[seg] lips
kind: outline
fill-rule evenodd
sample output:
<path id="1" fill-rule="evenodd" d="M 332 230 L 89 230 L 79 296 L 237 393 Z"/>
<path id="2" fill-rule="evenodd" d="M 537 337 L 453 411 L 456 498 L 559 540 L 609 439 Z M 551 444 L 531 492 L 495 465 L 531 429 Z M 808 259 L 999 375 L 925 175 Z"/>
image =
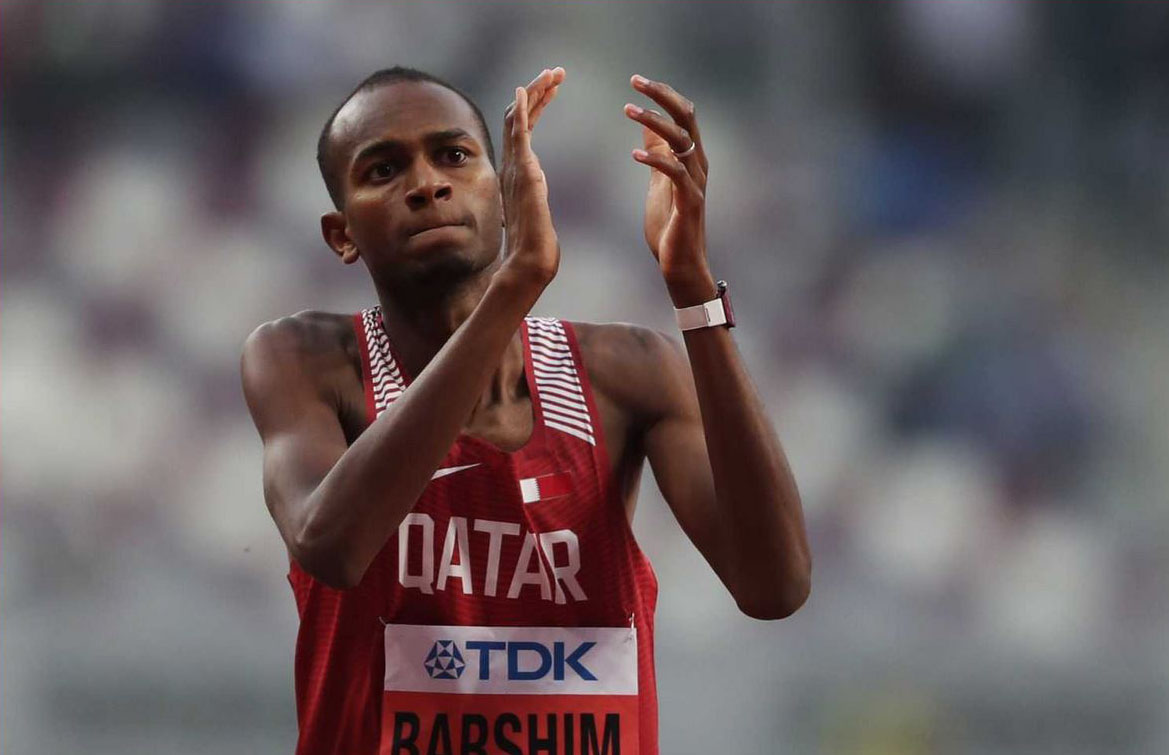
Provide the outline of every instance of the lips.
<path id="1" fill-rule="evenodd" d="M 448 222 L 442 221 L 444 222 L 434 222 L 421 225 L 410 230 L 408 236 L 415 236 L 425 231 L 432 230 L 439 228 L 464 225 L 463 223 L 452 221 Z"/>

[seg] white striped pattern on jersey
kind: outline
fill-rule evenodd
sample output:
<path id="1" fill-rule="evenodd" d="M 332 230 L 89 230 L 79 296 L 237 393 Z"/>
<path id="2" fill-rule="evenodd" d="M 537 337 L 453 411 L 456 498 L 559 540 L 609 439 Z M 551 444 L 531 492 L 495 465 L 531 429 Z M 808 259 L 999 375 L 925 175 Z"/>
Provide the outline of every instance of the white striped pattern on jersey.
<path id="1" fill-rule="evenodd" d="M 390 349 L 387 335 L 381 321 L 381 306 L 362 310 L 362 317 L 369 354 L 375 404 L 375 419 L 406 389 L 403 378 Z"/>
<path id="2" fill-rule="evenodd" d="M 527 321 L 533 374 L 545 426 L 571 435 L 595 446 L 596 442 L 591 418 L 571 351 L 562 324 L 555 318 L 528 316 Z M 369 356 L 376 416 L 380 416 L 385 410 L 405 389 L 405 382 L 393 356 L 382 321 L 380 306 L 362 310 L 362 319 Z"/>
<path id="3" fill-rule="evenodd" d="M 545 426 L 569 434 L 595 446 L 596 442 L 588 406 L 583 393 L 576 365 L 562 325 L 556 318 L 530 316 L 525 318 L 528 326 L 529 343 L 535 381 Z"/>

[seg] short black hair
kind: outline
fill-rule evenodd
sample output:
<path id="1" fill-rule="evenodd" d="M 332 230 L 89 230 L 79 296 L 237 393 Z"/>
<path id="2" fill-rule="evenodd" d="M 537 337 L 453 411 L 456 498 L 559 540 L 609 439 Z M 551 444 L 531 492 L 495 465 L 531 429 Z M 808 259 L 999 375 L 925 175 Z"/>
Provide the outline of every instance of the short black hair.
<path id="1" fill-rule="evenodd" d="M 493 167 L 496 165 L 491 135 L 481 110 L 468 95 L 452 84 L 436 76 L 410 67 L 395 66 L 391 68 L 378 70 L 368 76 L 354 88 L 334 110 L 327 120 L 319 135 L 317 147 L 317 160 L 320 171 L 331 199 L 338 210 L 343 208 L 343 198 L 339 178 L 330 166 L 332 155 L 331 132 L 337 114 L 358 93 L 371 90 L 381 86 L 402 82 L 429 82 L 445 88 L 460 96 L 471 108 L 479 123 L 486 143 L 487 155 Z"/>

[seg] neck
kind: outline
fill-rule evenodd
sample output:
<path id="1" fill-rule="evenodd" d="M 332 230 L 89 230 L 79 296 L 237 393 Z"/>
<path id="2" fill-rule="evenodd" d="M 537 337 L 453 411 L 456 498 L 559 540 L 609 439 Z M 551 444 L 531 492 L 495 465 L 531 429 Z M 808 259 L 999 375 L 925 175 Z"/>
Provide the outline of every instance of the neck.
<path id="1" fill-rule="evenodd" d="M 502 260 L 497 258 L 490 266 L 453 282 L 447 280 L 431 285 L 384 286 L 375 281 L 379 302 L 382 308 L 387 335 L 412 379 L 416 378 L 479 304 Z M 515 397 L 524 388 L 522 340 L 517 329 L 475 411 L 485 404 L 496 403 Z"/>

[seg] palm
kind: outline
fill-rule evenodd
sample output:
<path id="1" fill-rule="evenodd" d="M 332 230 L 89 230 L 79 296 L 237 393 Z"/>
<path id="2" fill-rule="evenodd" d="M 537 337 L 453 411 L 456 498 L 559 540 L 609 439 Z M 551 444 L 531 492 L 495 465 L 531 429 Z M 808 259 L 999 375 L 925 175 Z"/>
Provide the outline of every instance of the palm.
<path id="1" fill-rule="evenodd" d="M 651 169 L 647 194 L 644 231 L 647 244 L 658 263 L 672 294 L 676 291 L 680 300 L 693 298 L 712 283 L 707 265 L 704 220 L 707 163 L 696 120 L 694 104 L 666 84 L 635 75 L 631 77 L 631 85 L 659 105 L 668 115 L 630 103 L 624 106 L 625 115 L 642 125 L 643 148 L 632 151 L 632 158 Z"/>
<path id="2" fill-rule="evenodd" d="M 681 218 L 678 210 L 675 186 L 668 176 L 658 171 L 650 170 L 650 180 L 646 198 L 646 208 L 644 224 L 644 232 L 647 243 L 658 262 L 665 268 L 669 262 L 669 250 L 677 245 L 671 243 L 675 238 Z M 652 154 L 667 154 L 671 151 L 668 142 L 650 129 L 643 128 L 644 149 Z"/>

